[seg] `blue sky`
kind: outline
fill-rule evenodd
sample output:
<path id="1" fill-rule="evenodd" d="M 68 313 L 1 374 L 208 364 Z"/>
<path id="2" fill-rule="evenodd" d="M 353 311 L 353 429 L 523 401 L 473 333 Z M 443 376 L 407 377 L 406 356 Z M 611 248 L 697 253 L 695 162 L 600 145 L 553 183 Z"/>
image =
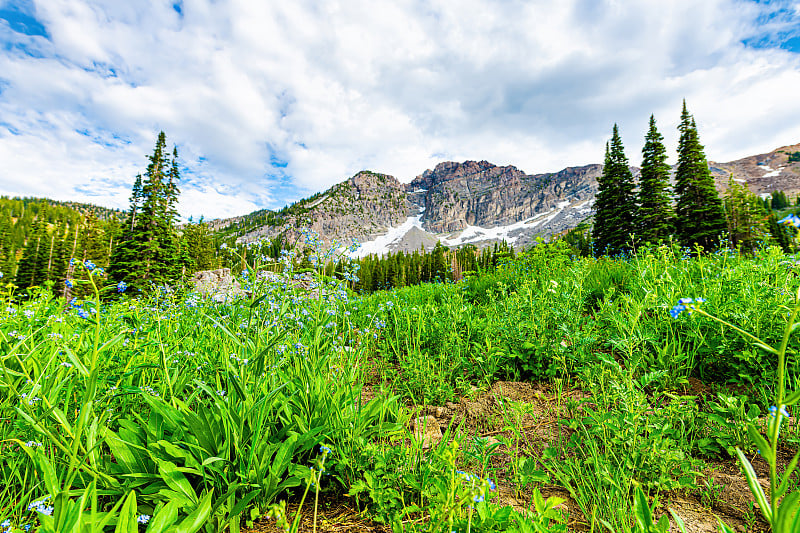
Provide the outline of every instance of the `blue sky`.
<path id="1" fill-rule="evenodd" d="M 185 216 L 212 218 L 242 214 L 261 208 L 276 208 L 342 181 L 363 168 L 388 173 L 406 182 L 442 160 L 484 159 L 535 173 L 602 161 L 604 144 L 617 121 L 631 162 L 638 164 L 649 115 L 653 112 L 673 154 L 681 99 L 686 98 L 710 160 L 725 161 L 800 142 L 800 1 L 691 0 L 500 0 L 294 1 L 198 0 L 139 2 L 64 0 L 0 0 L 0 194 L 42 196 L 126 208 L 133 179 L 145 167 L 159 130 L 179 149 L 183 171 L 180 212 Z"/>

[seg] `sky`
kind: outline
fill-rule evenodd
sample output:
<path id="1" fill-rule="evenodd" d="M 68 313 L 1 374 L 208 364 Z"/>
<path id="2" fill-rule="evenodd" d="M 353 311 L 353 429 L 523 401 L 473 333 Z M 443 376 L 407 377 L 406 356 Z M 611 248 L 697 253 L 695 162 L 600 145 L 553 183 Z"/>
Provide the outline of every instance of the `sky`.
<path id="1" fill-rule="evenodd" d="M 126 209 L 135 175 L 144 171 L 160 130 L 179 151 L 182 177 L 179 209 L 182 216 L 208 219 L 241 215 L 262 208 L 276 209 L 334 185 L 365 169 L 391 174 L 405 183 L 442 161 L 486 160 L 499 165 L 513 165 L 531 174 L 600 162 L 614 123 L 618 124 L 630 163 L 638 165 L 650 114 L 654 114 L 674 163 L 681 101 L 686 100 L 710 160 L 728 161 L 800 142 L 800 0 L 770 1 L 734 0 L 359 0 L 189 0 L 138 2 L 111 0 L 0 0 L 0 195 L 48 197 Z"/>

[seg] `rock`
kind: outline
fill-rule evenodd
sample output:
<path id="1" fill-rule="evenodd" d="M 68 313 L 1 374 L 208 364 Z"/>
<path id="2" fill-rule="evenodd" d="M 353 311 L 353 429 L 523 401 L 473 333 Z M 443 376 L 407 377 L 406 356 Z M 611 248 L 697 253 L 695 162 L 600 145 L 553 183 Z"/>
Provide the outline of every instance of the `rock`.
<path id="1" fill-rule="evenodd" d="M 427 416 L 419 417 L 411 421 L 411 428 L 415 438 L 422 441 L 422 446 L 425 450 L 439 443 L 443 437 L 439 424 L 435 417 L 429 415 Z"/>
<path id="2" fill-rule="evenodd" d="M 220 269 L 196 272 L 191 280 L 195 291 L 204 296 L 208 296 L 218 302 L 228 301 L 245 295 L 246 294 L 239 283 L 232 274 L 230 268 L 222 268 Z"/>

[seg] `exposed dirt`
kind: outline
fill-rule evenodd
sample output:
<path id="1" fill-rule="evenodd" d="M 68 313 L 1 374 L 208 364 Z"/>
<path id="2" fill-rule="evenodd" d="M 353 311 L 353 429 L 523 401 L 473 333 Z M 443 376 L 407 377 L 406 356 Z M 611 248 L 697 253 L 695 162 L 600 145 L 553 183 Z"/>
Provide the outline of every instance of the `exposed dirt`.
<path id="1" fill-rule="evenodd" d="M 442 406 L 411 406 L 420 431 L 436 424 L 440 435 L 449 428 L 489 439 L 489 444 L 500 443 L 500 450 L 504 450 L 503 437 L 513 439 L 512 425 L 522 435 L 521 444 L 536 458 L 548 445 L 568 436 L 558 421 L 567 419 L 572 415 L 568 410 L 569 399 L 577 400 L 587 397 L 581 390 L 557 391 L 553 385 L 517 382 L 497 382 L 487 391 L 463 399 L 458 403 L 447 403 Z M 661 493 L 657 515 L 673 510 L 682 518 L 689 533 L 717 533 L 719 518 L 736 531 L 752 533 L 767 530 L 765 522 L 751 518 L 759 515 L 758 507 L 752 507 L 753 497 L 736 461 L 731 459 L 711 464 L 705 471 L 701 484 L 708 483 L 712 489 Z M 324 532 L 388 532 L 391 528 L 370 521 L 356 512 L 350 500 L 341 496 L 334 500 L 322 500 L 317 530 Z M 544 497 L 556 496 L 565 500 L 561 507 L 567 512 L 569 529 L 575 531 L 588 531 L 587 522 L 576 503 L 562 487 L 544 484 L 538 487 Z M 500 478 L 494 503 L 511 506 L 522 512 L 532 507 L 530 490 L 518 495 L 512 484 Z M 313 503 L 303 509 L 300 531 L 313 531 Z M 757 457 L 750 457 L 762 485 L 767 490 L 767 465 Z M 510 454 L 502 453 L 492 458 L 492 465 L 499 472 L 505 472 Z M 261 520 L 251 532 L 277 532 L 273 521 Z M 709 393 L 700 381 L 690 384 L 693 393 Z M 514 417 L 511 402 L 520 402 L 524 415 Z M 379 393 L 367 387 L 362 395 L 363 401 Z M 434 431 L 433 441 L 426 441 L 426 447 L 437 445 Z M 783 463 L 788 463 L 790 457 L 784 453 Z"/>

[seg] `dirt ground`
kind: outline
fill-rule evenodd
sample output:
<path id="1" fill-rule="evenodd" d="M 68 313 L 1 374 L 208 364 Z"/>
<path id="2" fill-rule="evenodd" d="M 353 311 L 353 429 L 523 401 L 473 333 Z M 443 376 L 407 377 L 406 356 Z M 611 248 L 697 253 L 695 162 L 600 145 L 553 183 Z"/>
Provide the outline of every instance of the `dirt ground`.
<path id="1" fill-rule="evenodd" d="M 560 399 L 551 385 L 519 382 L 497 382 L 487 391 L 462 400 L 458 403 L 447 403 L 442 406 L 416 407 L 416 426 L 412 423 L 411 429 L 429 440 L 428 445 L 435 445 L 438 437 L 446 428 L 459 426 L 488 439 L 490 444 L 501 436 L 511 437 L 511 431 L 502 431 L 508 424 L 503 415 L 502 403 L 508 400 L 527 404 L 526 414 L 521 420 L 522 430 L 534 449 L 542 449 L 559 438 L 559 416 L 562 421 L 567 416 L 566 405 L 568 398 L 580 399 L 585 394 L 577 390 L 562 392 Z M 668 508 L 676 512 L 683 520 L 689 533 L 709 533 L 718 531 L 718 517 L 736 531 L 752 533 L 768 530 L 765 523 L 759 520 L 745 521 L 753 497 L 735 459 L 712 463 L 704 472 L 704 480 L 716 487 L 713 498 L 702 498 L 700 490 L 663 493 L 659 496 L 660 506 L 655 515 L 666 513 Z M 388 532 L 392 529 L 385 525 L 374 523 L 357 512 L 348 497 L 338 496 L 335 500 L 325 499 L 321 496 L 317 532 Z M 556 496 L 565 500 L 561 507 L 567 511 L 569 530 L 574 531 L 588 531 L 587 522 L 569 492 L 558 486 L 545 484 L 538 487 L 544 497 Z M 497 494 L 492 502 L 501 505 L 510 505 L 521 512 L 529 508 L 530 491 L 518 498 L 512 486 L 501 479 L 497 481 Z M 300 531 L 313 531 L 313 502 L 303 508 Z M 768 490 L 766 463 L 756 458 L 753 463 L 763 487 Z M 260 520 L 249 533 L 278 531 L 273 520 Z M 505 471 L 502 461 L 508 461 L 508 454 L 499 454 L 492 464 L 499 471 Z M 364 401 L 375 394 L 370 390 L 365 390 Z M 700 388 L 702 384 L 692 382 L 692 388 Z M 289 505 L 289 516 L 294 516 L 293 508 Z M 422 431 L 431 432 L 426 436 L 422 435 Z M 670 531 L 678 531 L 677 527 L 672 527 Z"/>

